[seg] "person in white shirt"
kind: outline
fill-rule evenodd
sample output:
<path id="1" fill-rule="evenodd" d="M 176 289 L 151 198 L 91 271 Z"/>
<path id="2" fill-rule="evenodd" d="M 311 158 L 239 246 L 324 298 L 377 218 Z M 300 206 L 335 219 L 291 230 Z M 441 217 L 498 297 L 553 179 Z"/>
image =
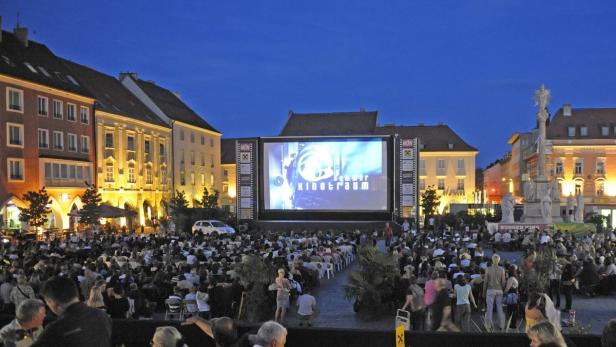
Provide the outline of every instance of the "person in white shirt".
<path id="1" fill-rule="evenodd" d="M 196 293 L 196 286 L 195 288 L 194 286 L 189 289 L 189 293 L 186 294 L 184 298 L 185 305 L 187 313 L 191 315 L 194 315 L 198 313 L 198 305 L 196 301 L 197 300 Z"/>
<path id="2" fill-rule="evenodd" d="M 310 289 L 306 288 L 303 294 L 298 297 L 297 302 L 298 310 L 299 326 L 303 326 L 305 321 L 308 326 L 312 326 L 312 321 L 315 315 L 316 305 L 316 301 L 315 297 L 310 294 Z"/>
<path id="3" fill-rule="evenodd" d="M 207 289 L 207 285 L 203 284 L 196 293 L 196 297 L 197 305 L 199 313 L 199 316 L 206 319 L 210 319 L 210 312 L 209 297 Z"/>
<path id="4" fill-rule="evenodd" d="M 545 245 L 549 243 L 551 239 L 551 238 L 547 232 L 548 231 L 544 231 L 541 236 L 540 239 L 540 243 L 541 245 Z"/>

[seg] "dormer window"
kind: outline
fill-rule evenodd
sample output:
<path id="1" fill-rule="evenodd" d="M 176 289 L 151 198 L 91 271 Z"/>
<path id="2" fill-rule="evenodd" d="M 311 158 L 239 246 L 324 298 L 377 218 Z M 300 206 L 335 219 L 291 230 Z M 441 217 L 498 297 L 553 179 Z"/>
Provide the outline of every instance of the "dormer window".
<path id="1" fill-rule="evenodd" d="M 454 148 L 454 144 L 453 143 L 449 143 L 448 145 L 448 149 L 453 149 Z"/>
<path id="2" fill-rule="evenodd" d="M 576 127 L 574 126 L 569 126 L 568 129 L 568 137 L 575 137 L 576 135 Z"/>
<path id="3" fill-rule="evenodd" d="M 580 136 L 588 136 L 588 130 L 587 126 L 581 126 L 580 129 Z"/>
<path id="4" fill-rule="evenodd" d="M 601 126 L 601 136 L 609 136 L 609 127 L 607 126 Z"/>

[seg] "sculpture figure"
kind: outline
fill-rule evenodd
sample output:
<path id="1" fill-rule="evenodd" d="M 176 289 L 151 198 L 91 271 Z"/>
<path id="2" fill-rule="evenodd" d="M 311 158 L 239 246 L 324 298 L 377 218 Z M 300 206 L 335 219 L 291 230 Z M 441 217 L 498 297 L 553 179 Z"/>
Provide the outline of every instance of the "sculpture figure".
<path id="1" fill-rule="evenodd" d="M 552 208 L 551 191 L 551 187 L 549 187 L 541 199 L 541 214 L 543 221 L 543 223 L 547 224 L 551 224 L 552 222 L 552 214 L 551 216 Z"/>
<path id="2" fill-rule="evenodd" d="M 561 193 L 559 184 L 558 180 L 554 180 L 551 182 L 552 190 L 552 200 L 553 202 L 558 201 L 560 201 L 560 197 Z"/>
<path id="3" fill-rule="evenodd" d="M 535 199 L 535 195 L 536 191 L 535 188 L 535 184 L 533 181 L 529 180 L 524 183 L 524 191 L 525 201 L 534 201 Z"/>
<path id="4" fill-rule="evenodd" d="M 509 192 L 503 196 L 501 203 L 501 208 L 502 216 L 501 223 L 514 223 L 514 218 L 513 214 L 514 208 L 514 202 L 512 194 Z"/>
<path id="5" fill-rule="evenodd" d="M 574 217 L 573 216 L 574 204 L 574 200 L 572 195 L 571 194 L 567 197 L 566 212 L 566 221 L 569 222 L 573 222 Z"/>
<path id="6" fill-rule="evenodd" d="M 578 194 L 576 197 L 576 204 L 577 202 L 575 217 L 575 221 L 578 223 L 583 223 L 584 219 L 584 198 L 582 194 Z"/>

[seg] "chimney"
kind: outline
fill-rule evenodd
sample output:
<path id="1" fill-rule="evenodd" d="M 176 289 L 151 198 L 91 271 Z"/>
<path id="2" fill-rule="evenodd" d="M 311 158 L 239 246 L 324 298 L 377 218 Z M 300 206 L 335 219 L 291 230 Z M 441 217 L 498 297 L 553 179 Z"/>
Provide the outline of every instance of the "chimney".
<path id="1" fill-rule="evenodd" d="M 26 47 L 28 47 L 28 29 L 24 27 L 15 26 L 14 30 L 14 34 L 21 43 Z"/>
<path id="2" fill-rule="evenodd" d="M 563 116 L 572 116 L 572 109 L 571 104 L 564 104 L 563 107 Z"/>

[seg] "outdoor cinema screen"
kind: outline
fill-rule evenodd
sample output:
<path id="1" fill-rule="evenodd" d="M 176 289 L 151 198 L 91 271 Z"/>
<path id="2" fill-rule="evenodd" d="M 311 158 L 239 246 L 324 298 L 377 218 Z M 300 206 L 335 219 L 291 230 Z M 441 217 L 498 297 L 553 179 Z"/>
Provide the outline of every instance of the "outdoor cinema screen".
<path id="1" fill-rule="evenodd" d="M 277 141 L 263 143 L 263 201 L 265 210 L 352 211 L 388 211 L 388 188 L 387 141 L 382 138 L 321 138 L 321 139 Z"/>

